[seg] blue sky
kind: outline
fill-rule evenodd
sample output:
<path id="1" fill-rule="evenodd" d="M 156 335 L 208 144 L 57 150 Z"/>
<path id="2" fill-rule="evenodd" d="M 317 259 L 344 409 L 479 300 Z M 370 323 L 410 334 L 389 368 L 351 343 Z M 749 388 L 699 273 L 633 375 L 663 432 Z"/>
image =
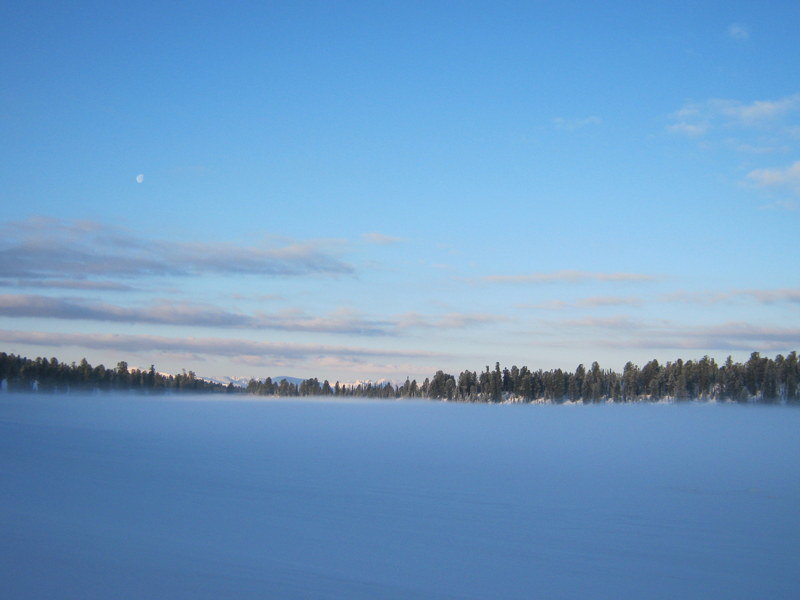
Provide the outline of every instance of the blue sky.
<path id="1" fill-rule="evenodd" d="M 597 359 L 603 367 L 619 369 L 626 362 L 785 353 L 800 347 L 800 285 L 797 236 L 800 213 L 800 5 L 795 2 L 609 3 L 335 3 L 169 4 L 85 3 L 65 5 L 25 2 L 0 7 L 0 136 L 0 229 L 0 347 L 8 352 L 112 364 L 119 360 L 169 371 L 185 368 L 207 376 L 311 375 L 334 379 L 426 377 L 434 370 L 480 369 L 495 362 L 568 370 Z"/>

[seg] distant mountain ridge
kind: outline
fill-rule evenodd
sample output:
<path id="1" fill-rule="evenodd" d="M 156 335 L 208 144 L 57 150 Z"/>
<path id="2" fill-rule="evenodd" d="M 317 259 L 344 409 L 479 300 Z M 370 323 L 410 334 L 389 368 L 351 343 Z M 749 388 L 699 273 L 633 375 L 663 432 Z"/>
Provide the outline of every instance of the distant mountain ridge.
<path id="1" fill-rule="evenodd" d="M 201 377 L 199 378 L 212 383 L 218 383 L 226 386 L 231 382 L 235 387 L 246 388 L 252 377 L 222 376 L 220 377 Z M 343 382 L 339 382 L 341 387 L 355 388 L 361 385 L 383 386 L 389 383 L 395 386 L 402 383 L 399 383 L 387 378 L 381 378 L 376 380 L 365 379 Z M 302 378 L 290 376 L 276 376 L 271 378 L 272 382 L 279 383 L 285 380 L 289 383 L 299 386 L 302 382 L 308 380 Z M 332 386 L 335 382 L 329 382 Z"/>
<path id="2" fill-rule="evenodd" d="M 252 377 L 220 376 L 222 377 L 201 377 L 201 379 L 214 383 L 218 383 L 226 386 L 231 382 L 235 387 L 246 388 Z M 298 385 L 305 380 L 301 378 L 288 376 L 277 376 L 271 378 L 272 381 L 278 383 L 285 380 L 290 383 Z"/>
<path id="3" fill-rule="evenodd" d="M 305 379 L 296 377 L 286 376 L 277 376 L 271 378 L 273 382 L 277 382 L 279 383 L 284 380 L 290 383 L 299 385 L 299 384 L 306 380 Z"/>

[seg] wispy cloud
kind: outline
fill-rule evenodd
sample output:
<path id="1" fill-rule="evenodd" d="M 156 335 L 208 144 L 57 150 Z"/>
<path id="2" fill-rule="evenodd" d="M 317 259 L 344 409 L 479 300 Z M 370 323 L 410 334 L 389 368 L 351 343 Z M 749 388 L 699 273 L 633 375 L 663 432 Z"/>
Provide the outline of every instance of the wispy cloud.
<path id="1" fill-rule="evenodd" d="M 776 200 L 776 201 L 766 204 L 760 207 L 763 210 L 769 210 L 773 209 L 780 210 L 792 211 L 796 211 L 800 209 L 800 202 L 793 200 Z"/>
<path id="2" fill-rule="evenodd" d="M 425 315 L 417 313 L 407 313 L 383 319 L 371 319 L 354 310 L 343 308 L 321 315 L 310 315 L 299 309 L 290 309 L 274 312 L 256 312 L 252 314 L 231 311 L 209 304 L 160 300 L 144 306 L 123 306 L 77 298 L 60 298 L 30 294 L 0 294 L 0 317 L 53 319 L 178 326 L 324 333 L 363 336 L 396 336 L 407 329 L 461 329 L 506 321 L 506 317 L 494 314 L 453 312 L 440 315 Z"/>
<path id="3" fill-rule="evenodd" d="M 583 118 L 568 118 L 558 117 L 553 120 L 553 125 L 558 129 L 568 131 L 574 131 L 588 127 L 602 124 L 602 118 L 595 116 L 590 116 Z"/>
<path id="4" fill-rule="evenodd" d="M 542 327 L 533 333 L 541 339 L 547 339 L 548 344 L 566 347 L 607 347 L 623 349 L 695 349 L 713 351 L 789 351 L 800 346 L 800 328 L 792 327 L 758 326 L 742 322 L 729 322 L 708 326 L 698 326 L 660 319 L 633 319 L 623 316 L 608 318 L 589 317 L 578 319 L 542 322 Z"/>
<path id="5" fill-rule="evenodd" d="M 354 269 L 327 250 L 325 242 L 320 240 L 285 243 L 279 246 L 263 247 L 216 243 L 185 243 L 140 238 L 127 231 L 91 222 L 70 222 L 36 217 L 27 221 L 5 224 L 0 242 L 0 277 L 10 278 L 48 280 L 63 278 L 75 280 L 98 278 L 134 278 L 152 276 L 196 276 L 210 274 L 230 275 L 235 274 L 275 276 L 340 275 L 353 273 Z"/>
<path id="6" fill-rule="evenodd" d="M 630 330 L 637 329 L 641 326 L 640 322 L 631 320 L 629 317 L 622 316 L 605 318 L 591 317 L 586 317 L 578 319 L 563 320 L 555 323 L 559 327 L 579 328 L 618 330 Z"/>
<path id="7" fill-rule="evenodd" d="M 747 174 L 747 178 L 757 186 L 767 188 L 789 189 L 794 194 L 800 195 L 800 161 L 797 161 L 787 167 L 779 168 L 768 168 L 758 169 L 751 171 Z"/>
<path id="8" fill-rule="evenodd" d="M 516 307 L 521 308 L 525 308 L 549 310 L 561 310 L 571 308 L 589 308 L 606 307 L 629 306 L 638 306 L 643 304 L 643 300 L 638 297 L 606 296 L 596 296 L 579 299 L 569 302 L 561 300 L 553 300 L 532 304 L 521 304 Z"/>
<path id="9" fill-rule="evenodd" d="M 88 291 L 133 291 L 135 288 L 129 285 L 117 282 L 79 279 L 19 279 L 15 280 L 0 280 L 0 287 L 34 288 L 45 289 L 66 289 Z"/>
<path id="10" fill-rule="evenodd" d="M 800 346 L 800 329 L 762 326 L 756 326 L 739 322 L 729 322 L 718 325 L 703 327 L 672 326 L 655 331 L 641 330 L 637 335 L 626 338 L 622 337 L 608 337 L 597 340 L 598 345 L 621 348 L 684 349 L 694 349 L 728 351 L 789 351 Z"/>
<path id="11" fill-rule="evenodd" d="M 81 299 L 59 298 L 37 295 L 0 295 L 0 315 L 8 317 L 46 318 L 134 323 L 145 323 L 223 327 L 235 327 L 252 326 L 254 320 L 249 316 L 231 313 L 214 307 L 163 302 L 143 308 L 133 308 L 86 301 Z"/>
<path id="12" fill-rule="evenodd" d="M 300 359 L 338 356 L 356 359 L 360 357 L 384 357 L 407 358 L 437 357 L 442 355 L 432 352 L 424 351 L 303 344 L 260 342 L 243 339 L 219 338 L 182 338 L 138 335 L 64 333 L 0 330 L 0 343 L 19 344 L 52 347 L 50 348 L 71 346 L 99 350 L 110 350 L 121 353 L 156 352 L 181 353 L 231 358 L 245 360 L 249 357 L 267 357 L 283 359 Z"/>
<path id="13" fill-rule="evenodd" d="M 790 328 L 758 326 L 740 322 L 730 322 L 719 325 L 682 331 L 682 337 L 693 340 L 697 344 L 715 348 L 727 348 L 743 350 L 758 348 L 769 350 L 776 350 L 795 347 L 800 344 L 800 328 Z"/>
<path id="14" fill-rule="evenodd" d="M 643 303 L 642 299 L 637 297 L 603 296 L 597 296 L 593 297 L 585 298 L 575 301 L 574 305 L 579 308 L 589 308 L 613 306 L 638 306 Z"/>
<path id="15" fill-rule="evenodd" d="M 800 92 L 777 99 L 744 102 L 728 99 L 712 99 L 702 102 L 686 104 L 670 116 L 671 123 L 666 127 L 669 132 L 698 139 L 704 149 L 734 150 L 748 154 L 750 159 L 756 156 L 792 152 L 797 147 L 800 113 Z M 800 160 L 786 167 L 757 168 L 749 171 L 743 184 L 756 187 L 787 190 L 793 194 L 800 196 Z M 779 199 L 763 208 L 776 208 L 794 210 L 797 206 L 796 202 Z"/>
<path id="16" fill-rule="evenodd" d="M 405 240 L 401 239 L 403 238 L 383 234 L 376 232 L 362 234 L 362 237 L 366 242 L 377 245 L 389 245 L 399 243 Z"/>
<path id="17" fill-rule="evenodd" d="M 731 295 L 749 297 L 761 303 L 769 304 L 781 302 L 800 303 L 800 289 L 794 288 L 786 288 L 782 289 L 760 290 L 738 290 L 730 293 Z"/>
<path id="18" fill-rule="evenodd" d="M 543 302 L 533 303 L 522 303 L 515 305 L 516 308 L 521 309 L 552 310 L 563 310 L 574 306 L 572 303 L 561 300 L 548 300 Z"/>
<path id="19" fill-rule="evenodd" d="M 299 310 L 288 310 L 275 313 L 258 312 L 252 315 L 228 311 L 216 306 L 204 304 L 161 301 L 142 307 L 127 307 L 75 298 L 56 298 L 38 295 L 0 295 L 0 316 L 15 317 L 44 318 L 201 327 L 240 328 L 304 332 L 330 333 L 373 336 L 393 334 L 394 324 L 387 321 L 367 320 L 354 310 L 342 309 L 321 316 L 310 316 Z"/>
<path id="20" fill-rule="evenodd" d="M 744 104 L 732 101 L 718 101 L 716 107 L 723 115 L 737 119 L 741 122 L 747 124 L 754 124 L 765 120 L 776 119 L 800 108 L 800 94 L 794 94 L 794 95 L 776 100 L 772 100 L 756 101 L 749 104 Z"/>
<path id="21" fill-rule="evenodd" d="M 700 121 L 698 122 L 678 122 L 673 124 L 668 127 L 668 131 L 693 137 L 698 137 L 703 135 L 710 129 L 710 123 L 707 121 Z"/>
<path id="22" fill-rule="evenodd" d="M 734 138 L 725 139 L 725 143 L 730 147 L 740 152 L 755 155 L 761 155 L 772 154 L 778 152 L 787 152 L 792 148 L 787 144 L 767 145 L 756 145 L 740 141 Z"/>
<path id="23" fill-rule="evenodd" d="M 511 283 L 516 284 L 544 284 L 551 283 L 614 282 L 620 283 L 629 282 L 646 282 L 656 280 L 654 276 L 645 274 L 621 272 L 593 272 L 573 270 L 561 270 L 552 272 L 542 272 L 513 275 L 490 275 L 469 280 L 476 283 L 493 284 Z"/>
<path id="24" fill-rule="evenodd" d="M 423 315 L 414 312 L 410 312 L 398 316 L 397 321 L 397 325 L 398 329 L 410 329 L 414 328 L 429 329 L 462 329 L 478 325 L 493 324 L 508 320 L 507 318 L 499 315 L 480 313 L 449 313 L 437 316 Z"/>
<path id="25" fill-rule="evenodd" d="M 377 375 L 382 378 L 391 373 L 401 381 L 407 376 L 413 376 L 421 371 L 427 376 L 428 372 L 426 367 L 420 368 L 420 366 L 403 362 L 380 362 L 360 357 L 334 356 L 321 357 L 316 363 L 321 367 L 331 369 L 337 373 L 358 373 L 360 377 Z"/>
<path id="26" fill-rule="evenodd" d="M 711 292 L 691 292 L 679 291 L 661 295 L 659 299 L 664 302 L 679 302 L 705 304 L 715 304 L 740 300 L 755 302 L 761 304 L 792 303 L 800 303 L 800 289 L 794 288 L 783 288 L 779 289 L 745 289 Z"/>
<path id="27" fill-rule="evenodd" d="M 514 306 L 519 309 L 528 309 L 558 311 L 569 309 L 591 309 L 605 307 L 641 306 L 652 304 L 670 304 L 677 303 L 707 305 L 713 305 L 725 303 L 742 303 L 766 305 L 781 304 L 800 304 L 800 288 L 777 288 L 775 289 L 739 289 L 716 291 L 685 291 L 681 290 L 642 297 L 636 296 L 598 296 L 583 298 L 572 301 L 558 300 L 549 300 L 537 303 L 521 303 Z"/>
<path id="28" fill-rule="evenodd" d="M 272 314 L 258 313 L 255 318 L 258 328 L 288 331 L 303 331 L 323 333 L 337 333 L 366 336 L 385 335 L 394 335 L 394 324 L 388 320 L 383 321 L 366 319 L 360 313 L 346 308 L 342 308 L 326 315 L 318 316 L 311 316 L 299 310 L 290 310 Z"/>
<path id="29" fill-rule="evenodd" d="M 750 33 L 748 28 L 742 24 L 738 24 L 734 23 L 727 28 L 727 32 L 728 36 L 735 40 L 740 41 L 747 41 L 750 37 Z"/>
<path id="30" fill-rule="evenodd" d="M 670 115 L 671 123 L 668 127 L 669 131 L 697 137 L 713 130 L 722 130 L 729 131 L 737 128 L 768 127 L 785 129 L 784 133 L 789 134 L 790 126 L 780 120 L 788 115 L 800 111 L 800 94 L 795 94 L 773 100 L 758 100 L 748 103 L 730 99 L 712 99 L 701 102 L 688 103 Z"/>
<path id="31" fill-rule="evenodd" d="M 287 298 L 279 294 L 250 294 L 232 293 L 228 296 L 235 300 L 246 301 L 269 302 L 284 300 Z"/>

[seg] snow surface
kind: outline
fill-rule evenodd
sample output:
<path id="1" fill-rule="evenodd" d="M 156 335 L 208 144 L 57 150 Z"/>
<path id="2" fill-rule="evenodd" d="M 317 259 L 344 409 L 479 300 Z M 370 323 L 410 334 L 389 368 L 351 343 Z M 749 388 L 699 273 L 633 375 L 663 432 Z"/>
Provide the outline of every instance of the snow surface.
<path id="1" fill-rule="evenodd" d="M 233 400 L 219 397 L 29 396 L 0 395 L 0 580 L 5 598 L 157 599 L 294 598 L 388 599 L 393 598 L 772 598 L 800 598 L 800 409 L 788 407 L 703 405 L 566 406 L 470 405 L 426 402 Z"/>

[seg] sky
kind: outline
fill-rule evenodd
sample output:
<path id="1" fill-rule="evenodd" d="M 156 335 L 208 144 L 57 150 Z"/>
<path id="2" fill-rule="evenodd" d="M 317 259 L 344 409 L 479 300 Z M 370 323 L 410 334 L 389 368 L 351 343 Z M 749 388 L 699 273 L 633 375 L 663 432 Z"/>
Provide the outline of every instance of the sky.
<path id="1" fill-rule="evenodd" d="M 236 3 L 7 2 L 0 6 L 0 329 L 0 350 L 23 355 L 157 368 L 165 373 L 187 369 L 208 377 L 294 376 L 346 381 L 387 378 L 395 381 L 500 364 L 568 369 L 597 360 L 603 368 L 702 357 L 745 359 L 754 351 L 771 356 L 800 348 L 800 43 L 800 2 L 302 2 Z"/>

